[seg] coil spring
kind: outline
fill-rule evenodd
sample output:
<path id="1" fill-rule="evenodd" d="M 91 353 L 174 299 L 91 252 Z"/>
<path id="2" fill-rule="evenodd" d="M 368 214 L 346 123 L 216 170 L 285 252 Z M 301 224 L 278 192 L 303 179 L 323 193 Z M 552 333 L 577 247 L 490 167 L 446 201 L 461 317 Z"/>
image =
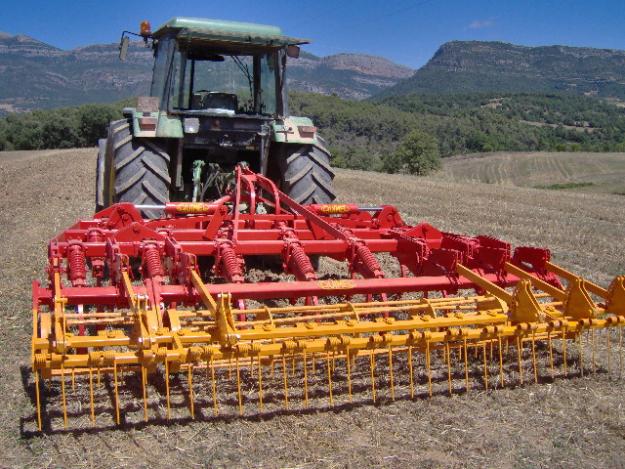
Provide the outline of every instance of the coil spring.
<path id="1" fill-rule="evenodd" d="M 239 282 L 243 281 L 243 273 L 238 259 L 236 254 L 234 250 L 229 243 L 222 243 L 220 247 L 220 253 L 221 257 L 222 267 L 226 274 L 228 278 L 235 282 Z"/>
<path id="2" fill-rule="evenodd" d="M 381 268 L 376 258 L 370 250 L 365 244 L 356 244 L 356 253 L 366 268 L 377 277 L 382 276 Z"/>
<path id="3" fill-rule="evenodd" d="M 68 247 L 67 257 L 68 265 L 68 274 L 73 286 L 85 286 L 86 282 L 86 260 L 84 252 L 81 245 L 77 244 L 73 244 Z"/>
<path id="4" fill-rule="evenodd" d="M 297 269 L 301 274 L 307 277 L 315 275 L 315 271 L 309 258 L 302 247 L 299 243 L 292 243 L 291 246 L 291 258 Z"/>
<path id="5" fill-rule="evenodd" d="M 157 247 L 151 245 L 144 248 L 143 258 L 146 271 L 148 276 L 152 278 L 158 276 L 163 276 L 163 270 L 159 251 Z"/>

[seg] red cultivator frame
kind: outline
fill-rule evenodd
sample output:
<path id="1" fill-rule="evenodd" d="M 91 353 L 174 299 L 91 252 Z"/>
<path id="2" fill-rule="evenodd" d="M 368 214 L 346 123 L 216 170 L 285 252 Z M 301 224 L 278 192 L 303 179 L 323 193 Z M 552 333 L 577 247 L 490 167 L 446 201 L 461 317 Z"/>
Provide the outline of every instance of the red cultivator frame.
<path id="1" fill-rule="evenodd" d="M 359 358 L 365 356 L 373 401 L 376 397 L 376 363 L 388 353 L 388 384 L 394 399 L 398 368 L 405 372 L 412 398 L 423 384 L 431 395 L 437 380 L 432 378 L 433 359 L 442 353 L 449 392 L 458 387 L 451 368 L 464 367 L 463 387 L 470 389 L 470 363 L 482 349 L 480 378 L 488 389 L 490 367 L 498 362 L 497 385 L 504 386 L 507 364 L 503 357 L 515 349 L 517 379 L 523 380 L 524 354 L 531 353 L 534 378 L 538 380 L 536 341 L 543 342 L 553 370 L 553 342 L 557 342 L 567 371 L 567 342 L 581 342 L 581 331 L 600 329 L 619 331 L 625 322 L 625 287 L 623 277 L 617 277 L 608 290 L 582 279 L 551 263 L 547 249 L 519 247 L 512 253 L 510 244 L 494 238 L 443 233 L 428 224 L 406 225 L 394 206 L 366 207 L 339 204 L 302 206 L 280 192 L 271 180 L 240 167 L 236 171 L 236 183 L 229 195 L 210 203 L 180 203 L 163 206 L 164 218 L 145 220 L 133 204 L 116 204 L 65 230 L 49 243 L 49 286 L 33 285 L 34 334 L 32 359 L 36 382 L 38 423 L 41 430 L 40 378 L 54 378 L 60 389 L 63 417 L 67 425 L 66 378 L 88 377 L 91 417 L 95 421 L 94 376 L 106 375 L 113 381 L 115 418 L 119 424 L 123 410 L 118 393 L 124 371 L 140 372 L 144 417 L 148 419 L 148 389 L 152 373 L 165 374 L 167 412 L 170 416 L 170 374 L 185 372 L 191 415 L 195 417 L 196 401 L 202 398 L 193 377 L 204 368 L 213 387 L 206 397 L 217 412 L 219 401 L 215 372 L 234 363 L 239 408 L 243 414 L 242 373 L 255 380 L 258 408 L 263 409 L 263 375 L 267 367 L 283 366 L 285 407 L 294 396 L 288 382 L 299 376 L 302 403 L 308 402 L 313 373 L 322 373 L 331 406 L 338 397 L 335 362 L 344 360 L 346 393 L 352 400 L 352 382 Z M 250 282 L 247 267 L 262 261 L 282 266 L 279 281 Z M 320 255 L 347 266 L 347 276 L 325 275 L 316 268 Z M 424 354 L 425 381 L 421 384 L 413 366 L 413 354 Z M 393 362 L 393 353 L 406 354 L 407 360 Z M 327 360 L 315 368 L 315 355 Z M 578 355 L 579 370 L 583 372 L 581 348 Z M 378 253 L 387 255 L 382 268 Z M 473 296 L 458 296 L 471 289 Z"/>

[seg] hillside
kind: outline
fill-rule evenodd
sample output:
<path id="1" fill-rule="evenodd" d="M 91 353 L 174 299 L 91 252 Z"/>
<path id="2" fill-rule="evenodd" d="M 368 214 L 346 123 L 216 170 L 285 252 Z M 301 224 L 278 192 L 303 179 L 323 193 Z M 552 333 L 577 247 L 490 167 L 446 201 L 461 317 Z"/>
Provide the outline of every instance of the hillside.
<path id="1" fill-rule="evenodd" d="M 499 42 L 453 41 L 442 45 L 430 60 L 411 77 L 382 92 L 383 96 L 401 95 L 415 93 L 518 92 L 549 92 L 558 91 L 582 95 L 625 98 L 625 51 L 561 46 L 528 47 Z"/>
<path id="2" fill-rule="evenodd" d="M 111 102 L 147 93 L 151 79 L 152 53 L 140 43 L 133 43 L 127 61 L 122 63 L 118 58 L 118 44 L 93 45 L 71 50 L 62 50 L 27 36 L 12 36 L 0 33 L 0 113 L 67 106 L 96 102 Z M 341 96 L 346 98 L 359 99 L 365 98 L 410 76 L 414 70 L 393 63 L 381 57 L 355 54 L 341 54 L 322 58 L 309 54 L 303 54 L 303 58 L 290 61 L 289 81 L 293 89 Z"/>
<path id="3" fill-rule="evenodd" d="M 555 190 L 572 190 L 586 192 L 608 193 L 625 196 L 625 153 L 594 153 L 578 152 L 574 153 L 520 152 L 499 152 L 490 154 L 480 154 L 447 158 L 444 162 L 443 169 L 435 176 L 446 180 L 462 183 L 485 183 L 511 186 L 541 188 Z"/>

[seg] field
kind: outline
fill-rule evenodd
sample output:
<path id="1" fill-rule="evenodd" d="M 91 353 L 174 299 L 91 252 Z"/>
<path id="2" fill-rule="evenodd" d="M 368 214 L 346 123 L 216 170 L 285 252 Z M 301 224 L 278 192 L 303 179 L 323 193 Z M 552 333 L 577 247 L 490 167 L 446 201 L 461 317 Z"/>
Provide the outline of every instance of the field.
<path id="1" fill-rule="evenodd" d="M 52 434 L 35 434 L 31 379 L 28 370 L 31 331 L 30 280 L 44 277 L 47 239 L 82 216 L 89 216 L 92 209 L 95 150 L 66 150 L 56 151 L 0 153 L 0 356 L 0 467 L 98 467 L 368 467 L 587 467 L 592 468 L 625 467 L 625 410 L 622 399 L 625 383 L 601 369 L 595 376 L 572 376 L 488 392 L 477 389 L 468 394 L 438 394 L 431 398 L 384 400 L 377 405 L 342 405 L 332 410 L 321 408 L 311 412 L 277 412 L 268 416 L 213 419 L 208 412 L 198 421 L 90 429 L 88 424 L 67 433 L 57 424 Z M 454 169 L 457 161 L 445 168 L 458 182 L 441 177 L 421 178 L 343 170 L 338 172 L 336 182 L 341 201 L 396 204 L 409 222 L 426 220 L 442 229 L 475 234 L 488 233 L 517 244 L 549 245 L 557 262 L 605 285 L 614 275 L 625 272 L 625 209 L 623 196 L 591 191 L 587 192 L 546 190 L 523 187 L 564 182 L 559 177 L 581 164 L 580 155 L 522 155 L 523 161 L 552 161 L 563 166 L 543 181 L 533 180 L 528 169 L 518 179 L 509 161 L 503 165 L 495 184 L 479 183 L 488 166 L 469 172 L 492 156 L 464 162 L 464 169 Z M 610 161 L 617 156 L 596 154 L 594 162 Z M 499 154 L 494 157 L 505 161 L 507 155 Z"/>
<path id="2" fill-rule="evenodd" d="M 612 193 L 625 196 L 625 153 L 551 153 L 501 152 L 449 158 L 444 161 L 444 170 L 437 176 L 451 179 L 457 182 L 478 182 L 550 189 L 572 189 L 588 192 Z"/>

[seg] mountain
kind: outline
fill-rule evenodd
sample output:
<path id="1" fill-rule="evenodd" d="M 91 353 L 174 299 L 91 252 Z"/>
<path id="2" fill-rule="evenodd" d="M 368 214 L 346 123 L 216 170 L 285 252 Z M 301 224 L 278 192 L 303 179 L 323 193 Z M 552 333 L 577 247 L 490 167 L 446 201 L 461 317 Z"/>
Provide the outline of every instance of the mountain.
<path id="1" fill-rule="evenodd" d="M 452 41 L 442 45 L 430 60 L 412 76 L 381 92 L 380 96 L 394 96 L 416 93 L 517 92 L 551 92 L 555 91 L 592 96 L 625 98 L 625 51 L 581 47 L 553 46 L 528 47 L 499 42 L 463 41 Z"/>
<path id="2" fill-rule="evenodd" d="M 152 53 L 139 42 L 131 44 L 128 59 L 124 62 L 119 61 L 117 44 L 94 45 L 65 51 L 24 35 L 13 36 L 0 32 L 0 113 L 75 105 L 92 102 L 111 102 L 147 93 L 151 81 Z M 363 99 L 412 75 L 413 70 L 393 63 L 381 57 L 356 54 L 339 54 L 325 58 L 303 53 L 300 59 L 290 60 L 288 78 L 292 89 L 337 95 L 344 98 Z"/>

